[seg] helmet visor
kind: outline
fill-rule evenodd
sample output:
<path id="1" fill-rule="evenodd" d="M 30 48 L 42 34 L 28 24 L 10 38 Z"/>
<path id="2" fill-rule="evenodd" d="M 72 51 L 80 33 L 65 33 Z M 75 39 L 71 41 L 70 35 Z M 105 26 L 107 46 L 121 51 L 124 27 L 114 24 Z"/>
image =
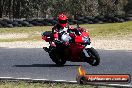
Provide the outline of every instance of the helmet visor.
<path id="1" fill-rule="evenodd" d="M 59 20 L 59 23 L 62 24 L 66 24 L 67 22 L 67 20 Z"/>

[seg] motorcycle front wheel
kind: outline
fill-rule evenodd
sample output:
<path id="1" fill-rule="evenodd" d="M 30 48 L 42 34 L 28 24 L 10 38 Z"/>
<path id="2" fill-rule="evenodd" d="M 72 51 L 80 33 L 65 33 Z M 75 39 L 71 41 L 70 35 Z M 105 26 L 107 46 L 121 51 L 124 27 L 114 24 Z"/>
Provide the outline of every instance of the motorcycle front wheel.
<path id="1" fill-rule="evenodd" d="M 91 65 L 94 66 L 96 66 L 100 64 L 100 57 L 97 51 L 92 47 L 93 48 L 90 48 L 86 49 L 86 50 L 90 57 L 89 58 L 87 62 Z"/>
<path id="2" fill-rule="evenodd" d="M 55 64 L 56 62 L 56 65 L 61 66 L 63 66 L 66 62 L 67 61 L 63 59 L 55 50 L 56 49 L 52 50 L 49 54 L 50 57 Z"/>

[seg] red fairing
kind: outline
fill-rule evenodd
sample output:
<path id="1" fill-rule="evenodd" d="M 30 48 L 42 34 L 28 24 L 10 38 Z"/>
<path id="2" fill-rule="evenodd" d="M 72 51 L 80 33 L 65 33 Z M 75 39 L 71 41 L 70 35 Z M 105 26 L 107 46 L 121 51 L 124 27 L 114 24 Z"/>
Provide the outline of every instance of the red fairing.
<path id="1" fill-rule="evenodd" d="M 80 32 L 81 32 L 82 36 L 86 36 L 89 37 L 89 33 L 85 30 L 87 29 L 81 28 L 79 28 Z"/>
<path id="2" fill-rule="evenodd" d="M 75 38 L 75 42 L 78 43 L 83 43 L 82 37 L 86 36 L 89 37 L 89 34 L 87 32 L 83 31 L 80 36 L 76 36 Z"/>
<path id="3" fill-rule="evenodd" d="M 82 53 L 82 49 L 84 49 L 84 46 L 80 45 L 82 44 L 76 43 L 71 43 L 69 48 L 70 52 L 72 59 L 71 57 L 72 60 L 70 61 L 77 61 L 75 62 L 80 61 L 83 59 L 79 58 L 80 56 L 81 51 Z"/>
<path id="4" fill-rule="evenodd" d="M 42 36 L 42 39 L 46 41 L 46 42 L 50 42 L 51 41 L 50 38 L 49 38 L 46 36 Z"/>
<path id="5" fill-rule="evenodd" d="M 86 36 L 89 37 L 89 36 L 88 32 L 83 31 L 82 34 L 82 36 Z"/>
<path id="6" fill-rule="evenodd" d="M 76 36 L 75 38 L 75 42 L 78 43 L 83 43 L 82 36 Z"/>
<path id="7" fill-rule="evenodd" d="M 42 39 L 45 40 L 45 36 L 42 36 Z"/>

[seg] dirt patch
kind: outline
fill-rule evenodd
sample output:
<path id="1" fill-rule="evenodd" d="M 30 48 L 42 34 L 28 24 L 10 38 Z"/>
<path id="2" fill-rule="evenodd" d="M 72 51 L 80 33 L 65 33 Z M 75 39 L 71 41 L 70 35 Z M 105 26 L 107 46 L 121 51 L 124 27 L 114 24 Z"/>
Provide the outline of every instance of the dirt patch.
<path id="1" fill-rule="evenodd" d="M 7 39 L 20 38 L 27 38 L 28 36 L 28 34 L 24 33 L 26 34 L 22 33 L 24 34 L 18 33 L 14 33 L 12 34 L 0 34 L 0 39 Z"/>
<path id="2" fill-rule="evenodd" d="M 113 39 L 115 40 L 109 39 L 99 39 L 101 40 L 94 39 L 91 44 L 94 48 L 99 49 L 112 50 L 132 50 L 132 40 L 120 39 Z"/>

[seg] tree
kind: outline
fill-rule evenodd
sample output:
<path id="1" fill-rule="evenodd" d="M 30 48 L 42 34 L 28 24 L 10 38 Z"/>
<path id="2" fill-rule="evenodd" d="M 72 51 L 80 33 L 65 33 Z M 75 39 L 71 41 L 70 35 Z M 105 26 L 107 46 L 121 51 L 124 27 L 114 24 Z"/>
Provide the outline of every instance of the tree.
<path id="1" fill-rule="evenodd" d="M 79 15 L 88 16 L 106 15 L 116 15 L 121 14 L 121 16 L 124 12 L 125 11 L 123 10 L 128 11 L 131 9 L 132 5 L 131 6 L 132 1 L 130 0 L 0 0 L 0 18 L 4 17 L 3 16 L 11 18 L 35 18 L 44 17 L 44 18 L 48 16 L 55 17 L 60 13 L 65 13 L 69 15 L 70 16 L 74 15 L 79 16 Z"/>
<path id="2" fill-rule="evenodd" d="M 126 10 L 126 13 L 129 13 L 131 11 L 132 13 L 132 0 L 128 0 L 124 3 L 126 4 L 124 7 L 125 12 Z"/>
<path id="3" fill-rule="evenodd" d="M 0 3 L 0 18 L 2 18 L 3 10 L 3 0 L 1 0 Z"/>

